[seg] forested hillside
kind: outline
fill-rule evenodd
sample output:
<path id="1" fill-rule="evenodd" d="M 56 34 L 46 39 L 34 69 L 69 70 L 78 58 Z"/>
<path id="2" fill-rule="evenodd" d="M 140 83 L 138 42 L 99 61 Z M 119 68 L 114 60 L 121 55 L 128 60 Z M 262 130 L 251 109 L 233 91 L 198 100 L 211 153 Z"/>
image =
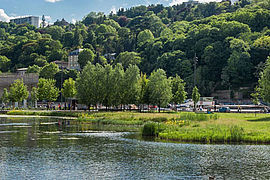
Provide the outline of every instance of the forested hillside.
<path id="1" fill-rule="evenodd" d="M 59 70 L 47 64 L 56 60 L 67 60 L 68 52 L 78 48 L 83 48 L 93 52 L 95 58 L 90 58 L 93 64 L 99 63 L 103 65 L 108 63 L 113 65 L 122 62 L 124 69 L 130 64 L 135 64 L 139 66 L 140 70 L 148 75 L 154 70 L 160 68 L 164 69 L 169 77 L 178 74 L 186 83 L 189 93 L 194 85 L 194 63 L 197 59 L 195 75 L 197 86 L 203 96 L 208 96 L 212 92 L 219 89 L 237 89 L 241 87 L 249 87 L 253 88 L 257 81 L 258 75 L 264 65 L 270 51 L 270 1 L 268 0 L 250 2 L 245 0 L 232 4 L 228 1 L 191 5 L 183 4 L 171 7 L 165 7 L 161 5 L 141 6 L 125 9 L 121 9 L 115 14 L 105 15 L 101 13 L 91 12 L 80 21 L 75 24 L 68 24 L 63 21 L 58 21 L 53 25 L 43 28 L 38 28 L 28 25 L 17 25 L 10 23 L 0 22 L 0 72 L 14 72 L 17 68 L 30 66 L 29 72 L 40 72 L 42 77 L 49 75 L 59 80 Z M 76 77 L 76 72 L 68 72 L 65 69 L 66 77 Z M 114 61 L 107 55 L 116 53 Z"/>

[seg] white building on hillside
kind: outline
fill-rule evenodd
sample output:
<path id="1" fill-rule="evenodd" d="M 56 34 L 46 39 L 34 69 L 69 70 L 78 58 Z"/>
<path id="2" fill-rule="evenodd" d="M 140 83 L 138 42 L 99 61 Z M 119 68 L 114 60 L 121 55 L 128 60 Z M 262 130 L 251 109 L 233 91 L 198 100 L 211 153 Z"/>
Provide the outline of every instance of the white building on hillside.
<path id="1" fill-rule="evenodd" d="M 18 24 L 26 24 L 26 23 L 34 26 L 39 27 L 39 17 L 33 16 L 24 16 L 26 17 L 15 18 L 10 20 L 10 22 L 20 25 Z"/>
<path id="2" fill-rule="evenodd" d="M 81 51 L 83 51 L 83 49 L 78 49 L 76 50 L 75 50 L 69 53 L 68 58 L 68 69 L 71 69 L 80 70 L 80 66 L 78 62 L 78 56 Z"/>

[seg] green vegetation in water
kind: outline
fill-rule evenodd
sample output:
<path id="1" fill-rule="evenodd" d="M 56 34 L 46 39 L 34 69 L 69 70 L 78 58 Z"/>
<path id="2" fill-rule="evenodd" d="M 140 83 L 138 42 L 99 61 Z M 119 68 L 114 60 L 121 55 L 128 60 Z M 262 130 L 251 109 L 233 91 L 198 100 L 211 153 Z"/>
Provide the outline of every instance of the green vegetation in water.
<path id="1" fill-rule="evenodd" d="M 63 112 L 44 112 L 14 111 L 10 111 L 9 114 L 34 115 L 55 115 L 59 116 L 64 115 L 77 116 L 79 121 L 83 124 L 96 125 L 105 125 L 108 129 L 116 127 L 123 130 L 128 128 L 134 131 L 141 131 L 142 136 L 152 136 L 164 140 L 170 140 L 184 142 L 218 143 L 238 143 L 242 142 L 251 143 L 270 143 L 270 114 L 255 114 L 233 113 L 202 114 L 190 112 L 172 113 L 149 113 L 127 112 L 89 112 L 85 113 Z"/>

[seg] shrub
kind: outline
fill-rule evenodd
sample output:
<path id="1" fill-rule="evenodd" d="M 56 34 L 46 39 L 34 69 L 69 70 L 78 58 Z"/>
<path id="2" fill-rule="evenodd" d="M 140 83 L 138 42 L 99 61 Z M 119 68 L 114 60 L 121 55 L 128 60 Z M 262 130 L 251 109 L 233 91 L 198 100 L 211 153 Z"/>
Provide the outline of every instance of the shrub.
<path id="1" fill-rule="evenodd" d="M 157 124 L 152 122 L 153 123 L 148 123 L 143 126 L 142 135 L 145 136 L 158 136 L 158 128 Z"/>

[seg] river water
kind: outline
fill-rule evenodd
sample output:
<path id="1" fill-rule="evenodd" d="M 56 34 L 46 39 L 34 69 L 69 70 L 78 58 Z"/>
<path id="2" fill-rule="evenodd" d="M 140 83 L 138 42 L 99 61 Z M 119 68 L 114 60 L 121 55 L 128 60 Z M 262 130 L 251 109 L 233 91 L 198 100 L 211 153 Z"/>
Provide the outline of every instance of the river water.
<path id="1" fill-rule="evenodd" d="M 218 179 L 270 179 L 270 145 L 212 145 L 168 143 L 142 140 L 137 138 L 132 132 L 120 132 L 98 131 L 96 130 L 105 128 L 83 125 L 76 121 L 62 121 L 52 118 L 0 118 L 0 179 L 90 179 L 202 179 L 207 179 L 211 176 L 215 176 Z"/>

